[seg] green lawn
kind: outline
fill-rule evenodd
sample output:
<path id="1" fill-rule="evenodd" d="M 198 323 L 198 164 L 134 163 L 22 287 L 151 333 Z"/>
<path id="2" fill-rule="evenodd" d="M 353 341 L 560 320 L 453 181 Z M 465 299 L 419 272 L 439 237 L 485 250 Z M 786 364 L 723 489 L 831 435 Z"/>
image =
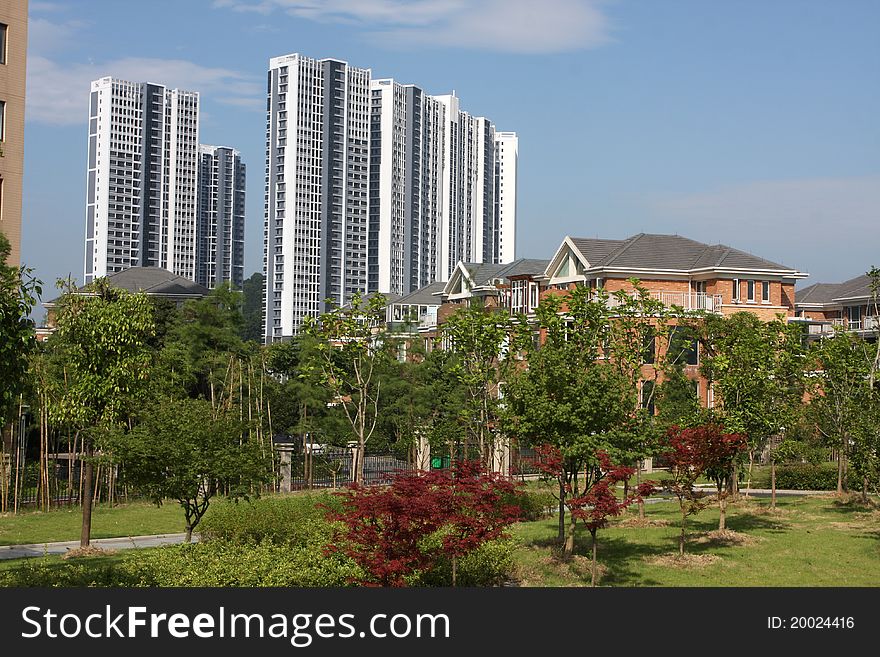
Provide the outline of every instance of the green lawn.
<path id="1" fill-rule="evenodd" d="M 728 528 L 745 536 L 746 544 L 735 545 L 710 541 L 703 535 L 717 528 L 718 512 L 714 506 L 689 519 L 688 553 L 713 563 L 683 566 L 662 557 L 677 554 L 677 503 L 665 502 L 647 506 L 649 520 L 670 522 L 670 526 L 628 527 L 612 526 L 599 532 L 598 562 L 606 569 L 600 585 L 630 586 L 880 586 L 880 512 L 876 503 L 871 507 L 841 503 L 830 497 L 816 498 L 781 498 L 777 515 L 769 513 L 769 500 L 753 500 L 732 505 L 728 514 Z M 556 518 L 517 525 L 512 532 L 521 544 L 516 556 L 516 577 L 523 586 L 588 586 L 590 579 L 590 537 L 586 530 L 580 529 L 575 558 L 566 563 L 555 555 Z"/>
<path id="2" fill-rule="evenodd" d="M 771 513 L 766 499 L 753 499 L 731 504 L 728 511 L 728 528 L 735 532 L 736 544 L 711 539 L 705 534 L 717 528 L 718 512 L 714 506 L 689 519 L 687 552 L 698 562 L 682 565 L 672 558 L 677 553 L 678 519 L 676 502 L 664 502 L 646 505 L 651 526 L 621 526 L 618 520 L 599 533 L 599 562 L 604 571 L 600 586 L 880 586 L 880 502 L 875 498 L 869 507 L 856 502 L 844 503 L 832 496 L 816 497 L 780 497 L 778 513 Z M 588 532 L 580 527 L 575 558 L 567 562 L 558 557 L 555 541 L 557 523 L 555 518 L 515 525 L 511 530 L 517 544 L 513 577 L 523 586 L 589 586 L 590 577 L 590 541 Z M 173 503 L 158 508 L 144 503 L 109 509 L 101 506 L 95 511 L 93 537 L 103 537 L 176 532 L 182 529 L 182 513 Z M 32 513 L 0 517 L 0 544 L 35 543 L 79 537 L 79 513 L 63 510 L 46 514 Z M 124 551 L 108 557 L 74 559 L 71 563 L 95 572 L 126 556 Z M 0 561 L 0 570 L 19 568 L 32 560 Z M 50 557 L 44 562 L 63 569 L 65 562 L 59 557 Z M 633 511 L 622 519 L 631 522 L 637 516 Z"/>
<path id="3" fill-rule="evenodd" d="M 184 513 L 176 502 L 167 503 L 158 508 L 153 504 L 146 502 L 136 502 L 110 508 L 99 505 L 93 510 L 91 538 L 104 538 L 184 532 Z M 79 540 L 81 528 L 81 510 L 77 507 L 52 510 L 48 512 L 22 512 L 17 515 L 7 514 L 0 515 L 0 545 L 24 544 Z"/>

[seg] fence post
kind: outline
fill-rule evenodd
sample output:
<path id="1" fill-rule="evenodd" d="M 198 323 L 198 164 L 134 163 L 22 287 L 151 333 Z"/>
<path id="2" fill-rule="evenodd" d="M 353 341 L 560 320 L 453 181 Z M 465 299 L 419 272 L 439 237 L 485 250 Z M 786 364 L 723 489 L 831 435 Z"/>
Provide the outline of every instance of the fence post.
<path id="1" fill-rule="evenodd" d="M 499 434 L 495 434 L 492 444 L 492 449 L 491 462 L 490 466 L 493 473 L 505 476 L 509 476 L 511 463 L 510 454 L 510 442 L 508 438 Z"/>
<path id="2" fill-rule="evenodd" d="M 292 460 L 293 444 L 283 443 L 276 443 L 276 447 L 279 454 L 280 464 L 280 474 L 281 478 L 280 485 L 280 492 L 290 492 L 292 489 Z"/>
<path id="3" fill-rule="evenodd" d="M 419 431 L 417 435 L 415 467 L 416 470 L 428 471 L 431 467 L 431 455 L 430 444 L 426 436 L 422 435 Z"/>
<path id="4" fill-rule="evenodd" d="M 351 456 L 350 483 L 357 481 L 357 476 L 358 468 L 362 462 L 364 454 L 360 453 L 359 443 L 356 441 L 348 441 L 347 446 L 351 451 Z M 366 481 L 362 481 L 360 484 L 365 485 Z M 364 468 L 361 470 L 365 472 Z"/>

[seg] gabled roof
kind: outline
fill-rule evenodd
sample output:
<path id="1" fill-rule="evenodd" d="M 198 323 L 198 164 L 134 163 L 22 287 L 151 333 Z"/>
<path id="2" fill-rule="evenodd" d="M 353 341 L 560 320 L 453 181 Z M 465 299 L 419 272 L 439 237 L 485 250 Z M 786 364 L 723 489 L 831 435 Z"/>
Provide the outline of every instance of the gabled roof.
<path id="1" fill-rule="evenodd" d="M 608 240 L 569 238 L 570 243 L 580 250 L 583 257 L 589 264 L 591 270 L 611 269 L 672 271 L 694 273 L 703 270 L 715 269 L 772 272 L 784 275 L 802 277 L 806 275 L 791 268 L 722 244 L 709 245 L 677 235 L 639 233 L 625 240 Z"/>
<path id="2" fill-rule="evenodd" d="M 446 281 L 437 281 L 422 287 L 389 303 L 405 305 L 441 305 L 441 300 L 439 295 L 446 286 Z"/>
<path id="3" fill-rule="evenodd" d="M 817 283 L 796 292 L 796 305 L 820 305 L 837 304 L 849 300 L 862 300 L 871 298 L 870 279 L 867 275 L 862 275 L 841 283 Z"/>
<path id="4" fill-rule="evenodd" d="M 449 281 L 444 284 L 443 292 L 445 296 L 456 294 L 452 290 L 458 287 L 457 283 L 459 278 L 466 276 L 462 287 L 470 289 L 489 288 L 494 288 L 497 280 L 503 280 L 511 276 L 524 275 L 542 275 L 549 264 L 548 260 L 523 258 L 504 264 L 459 262 L 453 271 Z"/>
<path id="5" fill-rule="evenodd" d="M 578 238 L 572 237 L 571 241 L 590 265 L 600 262 L 625 244 L 625 240 L 610 240 L 583 238 Z"/>
<path id="6" fill-rule="evenodd" d="M 173 273 L 165 269 L 156 267 L 132 267 L 108 276 L 108 281 L 115 287 L 122 288 L 134 293 L 143 292 L 149 295 L 202 297 L 210 293 L 209 289 L 193 281 Z"/>
<path id="7" fill-rule="evenodd" d="M 211 293 L 209 289 L 191 280 L 175 274 L 165 269 L 157 267 L 133 267 L 111 274 L 106 277 L 113 287 L 124 289 L 132 293 L 142 292 L 150 296 L 181 298 L 202 298 Z M 50 307 L 58 301 L 59 297 L 42 304 Z M 86 286 L 82 286 L 76 291 L 84 293 Z"/>

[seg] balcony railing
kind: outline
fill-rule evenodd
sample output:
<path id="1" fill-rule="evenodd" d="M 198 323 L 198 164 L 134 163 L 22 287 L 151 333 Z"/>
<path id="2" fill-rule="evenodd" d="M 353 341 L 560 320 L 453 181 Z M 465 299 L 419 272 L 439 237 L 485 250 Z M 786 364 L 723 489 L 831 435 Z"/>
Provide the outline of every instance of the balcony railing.
<path id="1" fill-rule="evenodd" d="M 845 318 L 835 318 L 819 323 L 813 323 L 808 325 L 808 334 L 813 335 L 828 335 L 840 330 L 845 330 L 857 332 L 866 331 L 874 331 L 880 329 L 880 316 L 866 316 L 857 320 L 853 320 Z"/>
<path id="2" fill-rule="evenodd" d="M 667 306 L 678 306 L 688 311 L 703 311 L 717 313 L 721 313 L 722 300 L 722 296 L 717 294 L 658 291 L 652 293 L 652 297 L 660 301 Z"/>

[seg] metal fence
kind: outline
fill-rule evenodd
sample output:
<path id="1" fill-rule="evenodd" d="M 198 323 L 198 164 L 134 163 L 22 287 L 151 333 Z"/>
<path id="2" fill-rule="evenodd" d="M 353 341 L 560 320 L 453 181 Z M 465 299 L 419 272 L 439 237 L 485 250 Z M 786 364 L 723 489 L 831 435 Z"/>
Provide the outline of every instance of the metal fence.
<path id="1" fill-rule="evenodd" d="M 354 462 L 353 450 L 346 448 L 333 448 L 327 447 L 316 453 L 291 455 L 291 463 L 290 490 L 299 490 L 317 488 L 333 488 L 345 486 L 354 482 L 353 466 Z M 413 470 L 413 465 L 392 455 L 367 455 L 363 461 L 364 485 L 379 485 L 388 483 L 394 474 Z"/>
<path id="2" fill-rule="evenodd" d="M 82 473 L 82 461 L 76 458 L 71 458 L 66 454 L 50 454 L 47 463 L 47 478 L 40 477 L 39 461 L 35 459 L 11 458 L 9 454 L 0 465 L 0 511 L 14 512 L 20 508 L 43 507 L 47 504 L 52 507 L 78 505 L 81 499 L 83 486 Z M 97 466 L 95 470 L 95 502 L 116 498 L 119 494 L 116 469 Z"/>

